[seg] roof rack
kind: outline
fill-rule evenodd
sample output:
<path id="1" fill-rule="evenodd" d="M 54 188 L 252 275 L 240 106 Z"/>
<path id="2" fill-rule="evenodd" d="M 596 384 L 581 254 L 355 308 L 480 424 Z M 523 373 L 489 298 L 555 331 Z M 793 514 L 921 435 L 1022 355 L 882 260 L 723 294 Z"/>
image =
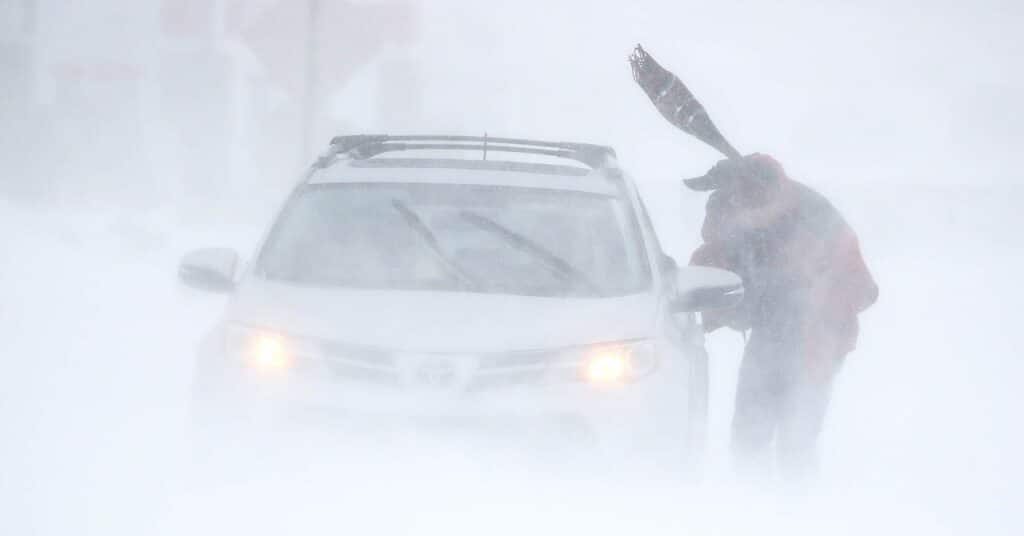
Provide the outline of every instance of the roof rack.
<path id="1" fill-rule="evenodd" d="M 314 168 L 324 168 L 332 162 L 336 156 L 347 155 L 354 159 L 366 159 L 387 152 L 414 150 L 482 150 L 485 159 L 488 151 L 536 154 L 569 159 L 582 163 L 593 169 L 614 168 L 616 155 L 612 147 L 582 143 L 553 142 L 522 139 L 479 136 L 425 135 L 350 135 L 334 137 L 331 141 L 330 150 L 314 164 Z"/>

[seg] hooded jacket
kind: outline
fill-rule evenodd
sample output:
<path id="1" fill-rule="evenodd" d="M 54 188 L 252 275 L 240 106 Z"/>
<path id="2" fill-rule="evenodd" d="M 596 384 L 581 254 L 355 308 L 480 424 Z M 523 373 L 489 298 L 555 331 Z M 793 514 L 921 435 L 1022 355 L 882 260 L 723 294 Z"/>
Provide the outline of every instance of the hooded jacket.
<path id="1" fill-rule="evenodd" d="M 808 352 L 844 355 L 855 348 L 858 335 L 857 315 L 877 300 L 878 288 L 863 260 L 855 233 L 828 200 L 806 186 L 788 178 L 776 160 L 756 154 L 757 164 L 768 167 L 775 178 L 774 187 L 765 202 L 753 206 L 735 203 L 735 189 L 717 189 L 710 196 L 702 229 L 703 243 L 693 254 L 689 263 L 726 269 L 741 275 L 745 286 L 745 300 L 736 309 L 704 314 L 705 330 L 712 331 L 724 325 L 738 329 L 771 330 L 795 335 Z"/>

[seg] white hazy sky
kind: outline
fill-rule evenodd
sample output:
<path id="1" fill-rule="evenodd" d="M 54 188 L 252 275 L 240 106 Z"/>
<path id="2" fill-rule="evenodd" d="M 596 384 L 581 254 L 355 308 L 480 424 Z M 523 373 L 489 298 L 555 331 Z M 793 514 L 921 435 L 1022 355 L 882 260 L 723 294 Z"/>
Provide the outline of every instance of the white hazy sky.
<path id="1" fill-rule="evenodd" d="M 795 175 L 835 181 L 964 182 L 992 183 L 1017 182 L 1021 174 L 1009 164 L 1024 138 L 1024 107 L 1018 97 L 1024 84 L 1018 65 L 1024 46 L 1018 33 L 1024 22 L 1024 8 L 1020 2 L 801 2 L 643 1 L 483 2 L 443 1 L 423 2 L 419 44 L 411 55 L 422 64 L 424 126 L 460 131 L 582 138 L 615 144 L 633 170 L 652 175 L 702 172 L 718 156 L 668 127 L 632 84 L 625 59 L 633 43 L 640 42 L 689 84 L 721 128 L 741 151 L 775 153 Z M 384 120 L 400 128 L 411 128 L 407 117 Z"/>

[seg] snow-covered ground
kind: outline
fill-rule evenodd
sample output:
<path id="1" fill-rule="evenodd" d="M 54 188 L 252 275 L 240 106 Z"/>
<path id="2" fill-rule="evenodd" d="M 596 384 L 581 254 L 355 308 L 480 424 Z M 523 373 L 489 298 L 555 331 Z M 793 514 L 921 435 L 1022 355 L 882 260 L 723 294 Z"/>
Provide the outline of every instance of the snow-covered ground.
<path id="1" fill-rule="evenodd" d="M 856 533 L 1015 533 L 1021 528 L 1013 508 L 1022 501 L 1019 418 L 1021 365 L 1015 329 L 1024 292 L 1016 280 L 1024 264 L 1013 224 L 1019 192 L 1008 188 L 998 191 L 948 189 L 920 195 L 915 209 L 883 203 L 893 192 L 853 189 L 831 192 L 854 221 L 871 213 L 861 232 L 866 254 L 882 288 L 881 302 L 864 317 L 862 342 L 842 373 L 824 440 L 825 461 L 821 480 L 808 490 L 758 491 L 732 481 L 724 452 L 740 345 L 738 335 L 718 334 L 710 340 L 713 357 L 712 453 L 707 481 L 692 489 L 667 479 L 612 481 L 577 474 L 556 476 L 434 447 L 398 452 L 314 448 L 263 475 L 210 486 L 189 473 L 183 432 L 193 343 L 215 316 L 223 298 L 183 290 L 173 278 L 177 256 L 189 246 L 228 242 L 242 247 L 260 230 L 184 227 L 161 215 L 107 215 L 40 210 L 4 203 L 5 256 L 0 264 L 2 367 L 0 378 L 0 420 L 3 424 L 0 532 L 5 534 L 274 533 L 326 533 L 356 529 L 368 533 L 507 533 L 563 531 L 658 533 L 685 529 L 728 534 L 761 531 Z M 646 183 L 652 198 L 679 196 L 674 184 Z M 662 227 L 661 233 L 673 242 L 694 229 Z"/>

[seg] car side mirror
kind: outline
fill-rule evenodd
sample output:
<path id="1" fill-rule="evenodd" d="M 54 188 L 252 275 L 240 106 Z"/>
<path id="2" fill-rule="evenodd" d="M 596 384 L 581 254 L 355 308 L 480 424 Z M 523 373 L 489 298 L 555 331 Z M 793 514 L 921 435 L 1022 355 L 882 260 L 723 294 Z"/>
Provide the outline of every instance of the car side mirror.
<path id="1" fill-rule="evenodd" d="M 205 248 L 192 251 L 186 254 L 180 263 L 178 272 L 179 278 L 184 284 L 197 289 L 214 292 L 226 293 L 232 291 L 235 285 L 234 278 L 239 256 L 233 250 L 222 248 Z"/>
<path id="2" fill-rule="evenodd" d="M 671 305 L 673 312 L 700 312 L 734 307 L 742 301 L 744 293 L 742 280 L 737 274 L 723 269 L 701 266 L 685 266 L 679 268 L 676 273 L 676 293 Z"/>

